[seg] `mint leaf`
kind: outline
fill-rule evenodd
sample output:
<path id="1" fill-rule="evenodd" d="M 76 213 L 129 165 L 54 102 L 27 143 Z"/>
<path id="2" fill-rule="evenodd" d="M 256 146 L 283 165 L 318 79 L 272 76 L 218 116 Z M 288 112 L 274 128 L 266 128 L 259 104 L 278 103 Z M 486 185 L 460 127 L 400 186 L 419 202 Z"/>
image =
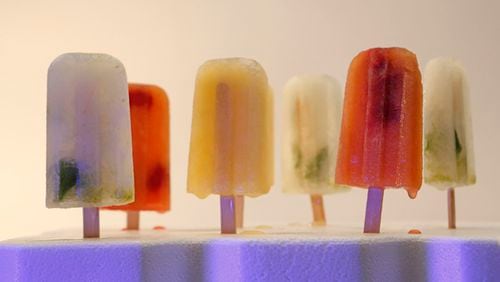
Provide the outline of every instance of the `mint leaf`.
<path id="1" fill-rule="evenodd" d="M 456 155 L 459 155 L 462 151 L 462 144 L 461 146 L 460 142 L 458 138 L 458 135 L 456 130 L 454 130 L 455 142 L 455 149 Z"/>
<path id="2" fill-rule="evenodd" d="M 323 167 L 324 163 L 328 158 L 328 148 L 326 147 L 321 149 L 312 161 L 307 165 L 306 170 L 305 177 L 306 179 L 319 181 L 320 176 L 322 167 Z"/>
<path id="3" fill-rule="evenodd" d="M 294 145 L 296 146 L 293 146 L 293 151 L 294 165 L 295 169 L 299 169 L 301 165 L 302 161 L 302 154 L 298 145 Z"/>
<path id="4" fill-rule="evenodd" d="M 76 161 L 71 159 L 67 160 L 68 159 L 61 159 L 59 162 L 59 187 L 58 200 L 62 200 L 67 192 L 72 188 L 75 187 L 79 177 L 79 170 Z"/>

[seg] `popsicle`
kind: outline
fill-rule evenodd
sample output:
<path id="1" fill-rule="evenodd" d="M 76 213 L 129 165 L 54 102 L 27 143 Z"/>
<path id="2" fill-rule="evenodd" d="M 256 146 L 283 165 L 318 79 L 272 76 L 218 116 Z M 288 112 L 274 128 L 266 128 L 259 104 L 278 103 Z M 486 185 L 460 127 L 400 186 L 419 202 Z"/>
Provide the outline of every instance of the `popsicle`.
<path id="1" fill-rule="evenodd" d="M 283 148 L 282 158 L 283 190 L 287 193 L 301 193 L 310 194 L 313 213 L 313 225 L 326 225 L 326 220 L 322 195 L 347 190 L 344 186 L 334 184 L 337 157 L 338 141 L 341 116 L 341 107 L 342 99 L 340 87 L 335 79 L 327 75 L 300 75 L 292 78 L 288 81 L 284 89 Z"/>
<path id="2" fill-rule="evenodd" d="M 353 59 L 348 73 L 336 173 L 336 183 L 359 187 L 369 188 L 365 221 L 365 233 L 379 233 L 383 195 L 385 188 L 405 188 L 411 198 L 415 198 L 422 182 L 422 91 L 421 78 L 415 54 L 404 48 L 375 48 L 361 52 Z"/>
<path id="3" fill-rule="evenodd" d="M 235 197 L 241 197 L 245 196 L 256 197 L 268 192 L 273 183 L 273 127 L 272 106 L 273 100 L 271 91 L 265 71 L 256 61 L 244 58 L 230 58 L 206 61 L 198 70 L 195 89 L 188 173 L 188 192 L 193 193 L 200 198 L 204 198 L 211 194 L 218 194 L 221 198 L 221 233 L 236 233 L 235 206 Z"/>
<path id="4" fill-rule="evenodd" d="M 463 68 L 459 62 L 448 58 L 437 58 L 430 61 L 426 66 L 424 80 L 425 95 L 424 110 L 424 181 L 429 184 L 439 189 L 448 190 L 448 218 L 449 228 L 456 228 L 455 217 L 455 195 L 454 188 L 474 184 L 476 180 L 472 135 L 472 125 L 466 76 Z"/>
<path id="5" fill-rule="evenodd" d="M 122 205 L 134 201 L 134 180 L 132 158 L 131 127 L 126 72 L 121 62 L 109 55 L 101 54 L 68 53 L 57 57 L 50 66 L 48 72 L 47 105 L 47 147 L 46 176 L 46 205 L 50 208 L 61 208 L 84 207 L 84 237 L 99 237 L 99 211 L 97 207 L 113 205 Z"/>
<path id="6" fill-rule="evenodd" d="M 135 186 L 135 202 L 126 205 L 109 207 L 110 209 L 127 211 L 127 229 L 132 230 L 139 229 L 139 211 L 156 211 L 162 213 L 170 209 L 169 135 L 169 106 L 168 97 L 163 89 L 155 85 L 137 84 L 129 84 L 129 94 L 133 151 L 133 159 Z"/>

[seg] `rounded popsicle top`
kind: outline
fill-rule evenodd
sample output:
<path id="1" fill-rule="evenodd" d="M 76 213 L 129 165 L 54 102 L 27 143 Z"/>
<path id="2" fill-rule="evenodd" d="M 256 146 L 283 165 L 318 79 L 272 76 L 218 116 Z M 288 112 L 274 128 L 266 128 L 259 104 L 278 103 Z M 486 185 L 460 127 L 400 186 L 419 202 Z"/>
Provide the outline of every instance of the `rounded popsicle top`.
<path id="1" fill-rule="evenodd" d="M 426 65 L 424 73 L 426 81 L 430 76 L 437 75 L 445 76 L 451 73 L 461 77 L 465 77 L 465 72 L 464 68 L 462 64 L 459 60 L 447 57 L 436 57 L 438 58 L 431 59 Z M 424 83 L 424 87 L 426 88 L 430 85 Z"/>
<path id="2" fill-rule="evenodd" d="M 207 61 L 199 67 L 197 78 L 197 83 L 202 83 L 205 81 L 213 81 L 214 78 L 220 81 L 226 80 L 229 81 L 239 78 L 243 78 L 245 82 L 250 83 L 261 82 L 267 84 L 268 80 L 266 73 L 262 66 L 256 60 L 245 58 L 236 57 L 232 58 L 214 59 Z"/>
<path id="3" fill-rule="evenodd" d="M 75 68 L 82 67 L 87 67 L 91 66 L 95 68 L 113 69 L 114 72 L 121 71 L 125 74 L 126 73 L 125 68 L 121 61 L 114 57 L 110 55 L 102 53 L 78 53 L 65 53 L 60 55 L 53 60 L 49 67 L 49 74 L 51 71 L 55 71 L 59 68 L 71 67 Z"/>
<path id="4" fill-rule="evenodd" d="M 415 79 L 405 81 L 408 83 L 412 83 L 412 85 L 401 85 L 404 87 L 408 86 L 412 87 L 416 86 L 422 88 L 422 79 L 416 54 L 405 48 L 397 47 L 393 47 L 383 48 L 379 47 L 377 48 L 373 48 L 362 51 L 354 57 L 349 67 L 348 77 L 347 80 L 354 79 L 352 80 L 362 79 L 362 81 L 357 81 L 356 84 L 361 83 L 364 87 L 368 87 L 367 83 L 372 83 L 379 79 L 383 79 L 384 74 L 390 69 L 393 74 L 389 76 L 389 80 L 385 84 L 392 85 L 392 84 L 402 80 L 402 76 L 405 74 L 409 75 Z M 366 73 L 362 77 L 358 73 Z M 380 87 L 385 87 L 384 84 L 380 84 Z M 378 81 L 381 83 L 384 81 L 380 80 Z"/>
<path id="5" fill-rule="evenodd" d="M 169 104 L 169 100 L 167 92 L 162 88 L 156 85 L 149 84 L 135 83 L 129 83 L 129 97 L 131 106 L 145 106 L 149 108 L 156 102 L 167 107 Z M 132 91 L 135 94 L 131 95 Z"/>
<path id="6" fill-rule="evenodd" d="M 380 66 L 381 61 L 384 57 L 390 60 L 396 58 L 405 58 L 407 63 L 411 66 L 408 70 L 413 70 L 413 67 L 416 66 L 418 67 L 418 63 L 416 54 L 406 48 L 398 47 L 378 47 L 374 48 L 370 48 L 362 51 L 357 54 L 352 60 L 351 65 L 359 60 L 367 59 L 368 57 L 372 57 L 372 60 L 375 59 L 379 62 Z"/>

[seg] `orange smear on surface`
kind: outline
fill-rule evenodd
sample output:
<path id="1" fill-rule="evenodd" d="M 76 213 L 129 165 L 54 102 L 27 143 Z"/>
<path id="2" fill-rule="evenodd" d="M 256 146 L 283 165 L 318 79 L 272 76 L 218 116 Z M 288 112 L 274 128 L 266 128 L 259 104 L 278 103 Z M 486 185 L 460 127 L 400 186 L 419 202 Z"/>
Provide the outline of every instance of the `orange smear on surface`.
<path id="1" fill-rule="evenodd" d="M 121 231 L 128 231 L 126 232 L 131 231 L 139 231 L 136 229 L 131 229 L 124 227 L 126 228 L 122 228 Z"/>
<path id="2" fill-rule="evenodd" d="M 417 229 L 410 229 L 408 232 L 408 234 L 416 235 L 421 234 L 423 233 L 419 230 Z"/>

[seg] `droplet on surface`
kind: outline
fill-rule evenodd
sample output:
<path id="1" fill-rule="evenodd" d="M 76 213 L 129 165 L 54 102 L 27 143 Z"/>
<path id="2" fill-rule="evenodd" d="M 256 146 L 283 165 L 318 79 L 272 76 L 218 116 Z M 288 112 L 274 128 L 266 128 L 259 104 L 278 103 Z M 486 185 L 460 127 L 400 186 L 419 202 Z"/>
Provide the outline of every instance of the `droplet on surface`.
<path id="1" fill-rule="evenodd" d="M 258 230 L 246 230 L 239 233 L 242 235 L 261 235 L 265 234 L 265 232 Z"/>
<path id="2" fill-rule="evenodd" d="M 423 233 L 419 230 L 417 229 L 410 229 L 408 232 L 408 234 L 417 235 L 418 235 Z"/>

